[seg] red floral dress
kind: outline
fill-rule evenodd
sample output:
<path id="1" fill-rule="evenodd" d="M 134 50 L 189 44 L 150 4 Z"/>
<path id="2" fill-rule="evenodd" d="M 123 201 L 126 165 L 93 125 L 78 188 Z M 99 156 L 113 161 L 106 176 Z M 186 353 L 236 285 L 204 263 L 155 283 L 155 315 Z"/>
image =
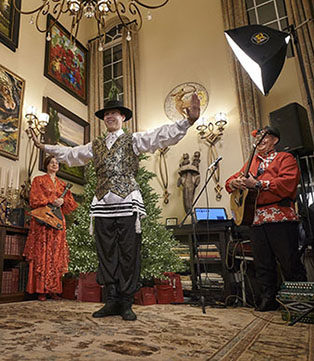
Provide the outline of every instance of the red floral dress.
<path id="1" fill-rule="evenodd" d="M 31 221 L 29 234 L 25 244 L 24 255 L 29 263 L 29 270 L 27 290 L 28 293 L 62 293 L 62 283 L 61 281 L 62 275 L 68 271 L 69 251 L 66 239 L 66 235 L 64 214 L 69 214 L 78 206 L 69 190 L 64 197 L 64 203 L 61 208 L 63 219 L 63 230 L 57 230 L 39 223 L 32 217 Z M 61 196 L 65 188 L 65 182 L 56 178 L 55 184 L 47 173 L 46 175 L 35 177 L 32 183 L 30 194 L 30 204 L 33 209 L 44 206 L 52 202 Z"/>

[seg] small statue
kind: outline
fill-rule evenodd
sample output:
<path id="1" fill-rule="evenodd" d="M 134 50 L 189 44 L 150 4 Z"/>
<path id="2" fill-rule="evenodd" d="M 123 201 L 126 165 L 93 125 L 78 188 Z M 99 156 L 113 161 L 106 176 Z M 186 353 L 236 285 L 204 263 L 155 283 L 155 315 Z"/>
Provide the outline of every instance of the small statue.
<path id="1" fill-rule="evenodd" d="M 200 153 L 199 151 L 195 151 L 194 154 L 192 162 L 193 167 L 194 166 L 198 168 L 196 169 L 199 169 L 200 157 Z"/>
<path id="2" fill-rule="evenodd" d="M 200 182 L 200 174 L 199 170 L 200 156 L 200 152 L 195 150 L 193 157 L 192 164 L 190 164 L 189 156 L 188 152 L 183 154 L 182 160 L 179 164 L 179 174 L 180 176 L 177 182 L 177 186 L 183 186 L 183 200 L 185 212 L 188 213 L 192 206 L 195 193 L 195 191 Z"/>

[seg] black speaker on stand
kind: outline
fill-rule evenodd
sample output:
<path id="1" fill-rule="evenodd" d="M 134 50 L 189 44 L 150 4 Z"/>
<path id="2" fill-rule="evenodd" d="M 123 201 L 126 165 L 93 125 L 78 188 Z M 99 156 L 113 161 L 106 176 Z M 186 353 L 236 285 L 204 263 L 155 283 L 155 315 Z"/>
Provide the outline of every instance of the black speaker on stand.
<path id="1" fill-rule="evenodd" d="M 302 250 L 300 251 L 303 253 L 307 245 L 311 244 L 314 248 L 313 227 L 309 211 L 308 199 L 304 179 L 304 168 L 302 166 L 300 157 L 307 155 L 313 154 L 314 146 L 306 108 L 297 103 L 291 103 L 270 113 L 270 125 L 277 128 L 280 132 L 280 141 L 276 146 L 277 151 L 284 151 L 292 153 L 296 158 L 301 174 L 300 184 L 301 186 L 302 210 L 307 231 L 307 236 Z"/>
<path id="2" fill-rule="evenodd" d="M 270 125 L 277 128 L 280 132 L 281 137 L 280 141 L 276 147 L 277 151 L 287 151 L 302 156 L 310 154 L 313 152 L 314 148 L 312 136 L 306 109 L 298 103 L 291 103 L 283 107 L 270 113 Z"/>

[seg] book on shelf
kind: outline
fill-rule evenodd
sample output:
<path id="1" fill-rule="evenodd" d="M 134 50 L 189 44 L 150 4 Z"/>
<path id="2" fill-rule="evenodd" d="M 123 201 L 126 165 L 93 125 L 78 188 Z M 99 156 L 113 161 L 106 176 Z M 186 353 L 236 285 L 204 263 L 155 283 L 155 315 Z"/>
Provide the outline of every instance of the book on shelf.
<path id="1" fill-rule="evenodd" d="M 217 251 L 213 251 L 209 252 L 198 252 L 198 257 L 201 258 L 211 258 L 220 259 L 220 253 Z"/>
<path id="2" fill-rule="evenodd" d="M 24 246 L 26 238 L 26 236 L 24 235 L 15 234 L 11 235 L 12 234 L 7 234 L 5 238 L 4 250 L 4 254 L 7 255 L 13 255 L 22 256 L 24 250 Z"/>
<path id="3" fill-rule="evenodd" d="M 176 247 L 171 248 L 173 249 L 171 250 L 174 251 L 181 259 L 186 260 L 190 260 L 190 250 L 188 246 L 186 245 L 180 245 Z"/>
<path id="4" fill-rule="evenodd" d="M 197 246 L 199 250 L 218 250 L 217 246 L 214 244 L 198 244 L 198 246 Z"/>
<path id="5" fill-rule="evenodd" d="M 19 269 L 19 273 L 18 290 L 20 292 L 25 292 L 26 290 L 28 275 L 28 266 L 27 262 L 19 262 L 19 264 L 15 267 Z"/>
<path id="6" fill-rule="evenodd" d="M 17 268 L 13 268 L 9 270 L 7 270 L 2 272 L 2 278 L 1 293 L 3 294 L 18 293 L 19 291 L 19 269 Z"/>

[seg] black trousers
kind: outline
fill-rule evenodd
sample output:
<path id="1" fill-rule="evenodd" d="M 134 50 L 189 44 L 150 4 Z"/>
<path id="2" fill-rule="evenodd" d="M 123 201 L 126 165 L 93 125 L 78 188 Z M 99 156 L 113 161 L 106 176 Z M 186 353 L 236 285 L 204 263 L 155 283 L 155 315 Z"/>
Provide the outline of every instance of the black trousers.
<path id="1" fill-rule="evenodd" d="M 95 217 L 95 236 L 97 253 L 99 261 L 97 276 L 98 283 L 106 286 L 111 294 L 109 295 L 127 301 L 132 301 L 134 293 L 137 291 L 139 281 L 141 265 L 140 255 L 141 245 L 141 234 L 137 234 L 135 230 L 136 213 L 132 216 L 126 217 Z"/>
<path id="2" fill-rule="evenodd" d="M 298 252 L 298 222 L 279 222 L 277 223 L 268 223 L 258 226 L 251 227 L 252 250 L 257 280 L 261 289 L 262 297 L 270 298 L 274 298 L 277 292 L 277 268 L 276 259 L 278 260 L 285 281 L 306 281 L 305 269 L 300 260 Z"/>

